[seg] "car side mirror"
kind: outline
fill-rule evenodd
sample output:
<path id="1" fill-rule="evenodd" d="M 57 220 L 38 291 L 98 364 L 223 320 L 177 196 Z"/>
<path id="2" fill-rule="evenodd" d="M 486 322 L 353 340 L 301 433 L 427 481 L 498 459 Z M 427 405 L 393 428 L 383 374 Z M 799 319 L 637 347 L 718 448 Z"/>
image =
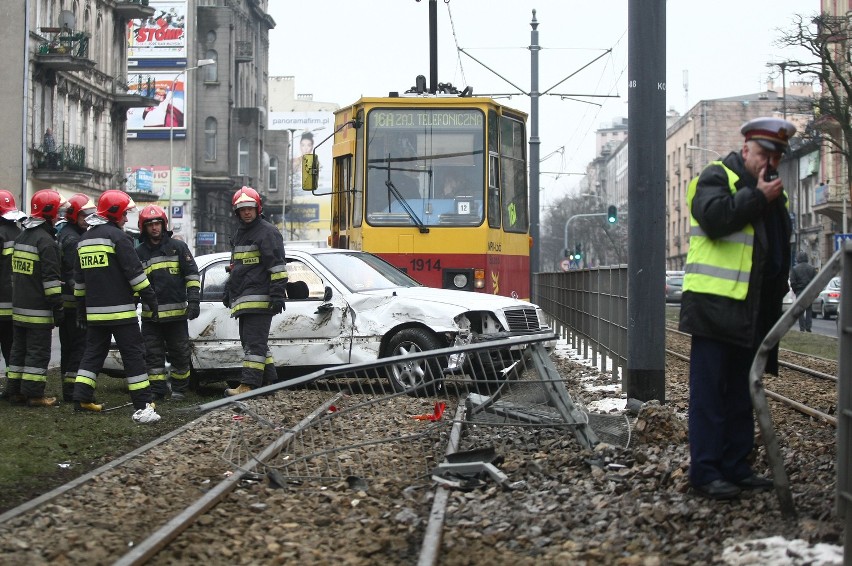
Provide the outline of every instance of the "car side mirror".
<path id="1" fill-rule="evenodd" d="M 333 296 L 332 288 L 329 286 L 325 286 L 324 290 L 323 301 L 326 302 L 330 301 Z"/>

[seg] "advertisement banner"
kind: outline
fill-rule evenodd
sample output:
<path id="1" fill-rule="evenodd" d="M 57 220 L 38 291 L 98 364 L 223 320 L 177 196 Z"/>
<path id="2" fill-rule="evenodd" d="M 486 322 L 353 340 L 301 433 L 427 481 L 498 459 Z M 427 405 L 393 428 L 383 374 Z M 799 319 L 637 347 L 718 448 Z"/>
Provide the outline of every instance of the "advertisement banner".
<path id="1" fill-rule="evenodd" d="M 155 106 L 130 108 L 127 112 L 127 131 L 138 130 L 181 130 L 185 129 L 186 120 L 185 115 L 185 76 L 176 72 L 159 72 L 157 73 L 147 73 L 143 75 L 130 73 L 128 82 L 129 94 L 137 94 L 137 89 L 141 88 L 147 90 L 149 84 L 153 86 L 153 96 L 160 102 Z"/>
<path id="2" fill-rule="evenodd" d="M 126 167 L 126 191 L 131 192 L 141 192 L 150 193 L 159 200 L 169 201 L 169 187 L 170 183 L 168 166 L 147 166 L 143 167 Z M 188 167 L 174 167 L 174 179 L 173 183 L 174 193 L 172 197 L 172 201 L 191 201 L 192 177 L 192 169 Z"/>
<path id="3" fill-rule="evenodd" d="M 269 112 L 268 130 L 289 130 L 292 147 L 290 156 L 279 156 L 281 162 L 291 164 L 286 172 L 282 171 L 284 175 L 281 185 L 285 187 L 292 187 L 294 194 L 301 194 L 302 189 L 301 168 L 302 155 L 313 152 L 316 145 L 332 135 L 334 126 L 334 115 L 330 112 Z M 317 148 L 316 153 L 320 162 L 318 193 L 327 193 L 331 191 L 332 149 L 332 139 Z"/>
<path id="4" fill-rule="evenodd" d="M 128 22 L 127 27 L 127 42 L 128 48 L 127 55 L 128 59 L 149 59 L 186 58 L 186 1 L 152 1 L 148 4 L 157 10 L 153 17 L 145 19 L 135 19 Z"/>

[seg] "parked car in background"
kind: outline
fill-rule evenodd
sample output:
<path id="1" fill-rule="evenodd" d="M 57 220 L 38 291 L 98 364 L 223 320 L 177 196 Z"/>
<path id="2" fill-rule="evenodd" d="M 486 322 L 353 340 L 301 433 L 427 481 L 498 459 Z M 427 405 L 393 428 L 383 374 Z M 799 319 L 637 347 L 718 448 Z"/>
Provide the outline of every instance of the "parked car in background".
<path id="1" fill-rule="evenodd" d="M 680 303 L 681 301 L 684 271 L 667 271 L 666 278 L 665 289 L 666 303 Z"/>
<path id="2" fill-rule="evenodd" d="M 821 316 L 825 319 L 829 319 L 833 316 L 837 316 L 840 299 L 841 289 L 841 277 L 833 277 L 816 298 L 813 303 L 812 308 L 815 317 Z"/>
<path id="3" fill-rule="evenodd" d="M 379 358 L 401 355 L 498 338 L 550 332 L 545 315 L 539 307 L 526 301 L 488 294 L 425 287 L 378 256 L 351 250 L 289 247 L 286 251 L 286 264 L 288 276 L 286 310 L 273 317 L 268 344 L 282 377 L 306 374 L 321 368 L 343 364 L 374 361 Z M 236 320 L 222 303 L 230 257 L 229 252 L 197 256 L 201 285 L 201 311 L 199 317 L 188 322 L 191 347 L 192 379 L 216 381 L 238 377 L 244 359 Z M 407 391 L 419 385 L 431 374 L 422 362 L 394 364 L 386 376 L 396 391 Z M 123 370 L 119 353 L 113 349 L 105 362 L 104 373 L 119 375 Z M 503 359 L 493 359 L 491 368 L 480 367 L 486 375 L 477 375 L 477 379 L 499 378 L 504 367 Z M 518 352 L 497 352 L 508 361 Z"/>
<path id="4" fill-rule="evenodd" d="M 795 299 L 795 295 L 791 288 L 785 295 L 782 300 L 782 312 L 786 312 L 792 305 Z"/>

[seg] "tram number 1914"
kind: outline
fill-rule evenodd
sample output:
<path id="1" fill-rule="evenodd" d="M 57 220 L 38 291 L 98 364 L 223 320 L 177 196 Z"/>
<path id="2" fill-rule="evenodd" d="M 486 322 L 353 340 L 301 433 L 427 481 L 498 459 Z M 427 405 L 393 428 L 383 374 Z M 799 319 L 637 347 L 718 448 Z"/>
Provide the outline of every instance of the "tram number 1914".
<path id="1" fill-rule="evenodd" d="M 429 259 L 414 259 L 410 261 L 411 271 L 441 271 L 441 259 Z"/>

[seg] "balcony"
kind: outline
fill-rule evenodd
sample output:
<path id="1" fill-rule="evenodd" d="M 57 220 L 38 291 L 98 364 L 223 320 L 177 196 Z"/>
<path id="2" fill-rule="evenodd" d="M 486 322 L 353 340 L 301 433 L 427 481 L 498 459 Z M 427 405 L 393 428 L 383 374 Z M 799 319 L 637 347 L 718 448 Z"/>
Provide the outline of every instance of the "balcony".
<path id="1" fill-rule="evenodd" d="M 36 179 L 50 183 L 80 183 L 88 181 L 94 174 L 85 167 L 85 157 L 86 151 L 84 146 L 69 144 L 64 144 L 56 147 L 56 151 L 48 152 L 44 145 L 32 148 L 33 160 L 33 170 L 32 175 Z"/>
<path id="2" fill-rule="evenodd" d="M 151 18 L 155 12 L 155 8 L 148 6 L 149 0 L 118 0 L 113 9 L 117 17 L 127 20 Z"/>
<path id="3" fill-rule="evenodd" d="M 153 76 L 138 75 L 130 80 L 125 77 L 116 77 L 113 81 L 113 89 L 112 98 L 115 105 L 124 108 L 157 106 L 160 101 L 155 98 L 155 80 Z"/>
<path id="4" fill-rule="evenodd" d="M 41 42 L 35 57 L 35 62 L 42 67 L 56 71 L 76 71 L 93 69 L 96 65 L 95 61 L 89 58 L 89 33 L 73 31 L 66 27 L 62 28 L 56 27 L 41 27 L 40 32 L 53 35 L 50 39 Z"/>
<path id="5" fill-rule="evenodd" d="M 253 44 L 249 41 L 235 41 L 235 62 L 240 63 L 251 62 L 253 59 Z"/>

